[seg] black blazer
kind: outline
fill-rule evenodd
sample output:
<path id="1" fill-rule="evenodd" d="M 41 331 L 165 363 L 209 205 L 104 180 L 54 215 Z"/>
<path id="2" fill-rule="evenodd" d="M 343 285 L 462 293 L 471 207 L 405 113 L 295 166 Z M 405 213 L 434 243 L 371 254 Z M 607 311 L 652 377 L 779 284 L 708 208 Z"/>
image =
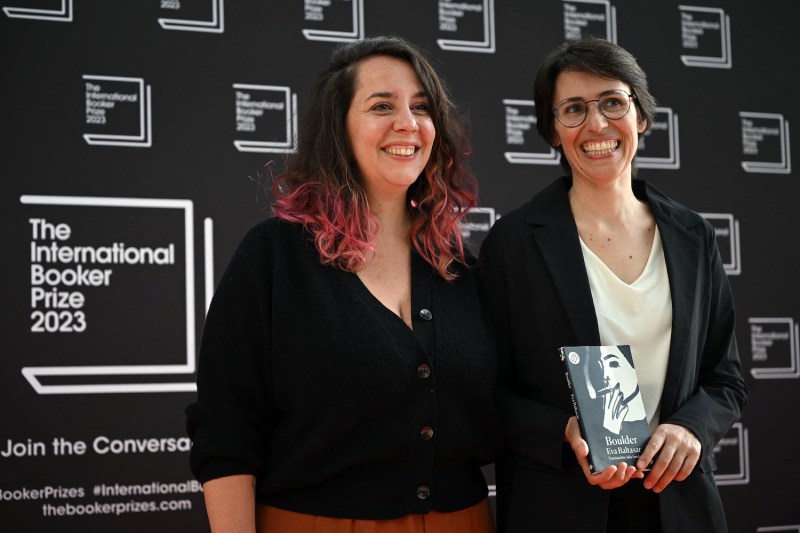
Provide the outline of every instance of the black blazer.
<path id="1" fill-rule="evenodd" d="M 498 493 L 498 525 L 500 532 L 545 531 L 605 532 L 608 492 L 588 484 L 569 445 L 564 442 L 564 431 L 572 410 L 558 350 L 561 345 L 597 345 L 600 341 L 596 315 L 576 227 L 567 198 L 572 179 L 563 177 L 536 195 L 531 201 L 497 221 L 481 248 L 480 275 L 483 295 L 488 303 L 499 348 L 499 407 L 506 438 L 505 456 L 496 466 Z M 700 216 L 663 195 L 642 181 L 633 181 L 634 195 L 648 203 L 659 227 L 668 273 L 673 311 L 672 334 L 665 385 L 661 401 L 660 422 L 684 425 L 700 439 L 703 454 L 693 473 L 684 482 L 673 482 L 659 495 L 663 532 L 718 532 L 727 531 L 722 506 L 712 473 L 715 468 L 712 448 L 738 418 L 747 396 L 734 335 L 734 308 L 729 284 L 716 245 L 714 229 Z"/>

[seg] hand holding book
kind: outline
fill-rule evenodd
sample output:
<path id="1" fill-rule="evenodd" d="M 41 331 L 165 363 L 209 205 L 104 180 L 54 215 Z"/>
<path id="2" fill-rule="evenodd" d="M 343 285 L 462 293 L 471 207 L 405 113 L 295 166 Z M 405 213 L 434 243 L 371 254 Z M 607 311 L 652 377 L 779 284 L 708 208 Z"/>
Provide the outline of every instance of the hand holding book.
<path id="1" fill-rule="evenodd" d="M 577 420 L 574 416 L 569 419 L 565 432 L 565 439 L 570 445 L 587 480 L 591 484 L 607 490 L 617 488 L 625 484 L 632 478 L 644 478 L 644 472 L 637 470 L 635 466 L 622 462 L 617 465 L 611 465 L 600 472 L 592 472 L 589 466 L 588 457 L 589 448 L 587 442 L 582 438 Z"/>
<path id="2" fill-rule="evenodd" d="M 637 463 L 638 468 L 643 468 L 652 463 L 651 469 L 644 482 L 645 488 L 652 488 L 654 492 L 659 493 L 672 481 L 682 481 L 689 476 L 699 461 L 702 449 L 700 441 L 690 430 L 683 426 L 665 423 L 658 426 L 651 436 Z"/>

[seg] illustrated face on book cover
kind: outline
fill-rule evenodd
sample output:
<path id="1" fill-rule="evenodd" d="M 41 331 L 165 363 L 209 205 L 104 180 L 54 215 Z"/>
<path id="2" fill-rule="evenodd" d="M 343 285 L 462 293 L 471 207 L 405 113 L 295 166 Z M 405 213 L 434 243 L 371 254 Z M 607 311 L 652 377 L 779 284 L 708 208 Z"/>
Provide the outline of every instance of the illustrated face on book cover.
<path id="1" fill-rule="evenodd" d="M 604 410 L 604 426 L 613 433 L 619 434 L 622 422 L 628 422 L 646 418 L 635 370 L 632 363 L 622 351 L 616 346 L 607 346 L 602 348 L 596 356 L 596 360 L 585 367 L 588 371 L 586 383 L 592 397 L 602 397 Z"/>
<path id="2" fill-rule="evenodd" d="M 612 390 L 618 386 L 622 395 L 624 403 L 628 404 L 634 396 L 639 393 L 637 382 L 636 374 L 634 369 L 619 349 L 609 348 L 605 348 L 601 353 L 600 363 L 602 370 L 604 390 Z"/>

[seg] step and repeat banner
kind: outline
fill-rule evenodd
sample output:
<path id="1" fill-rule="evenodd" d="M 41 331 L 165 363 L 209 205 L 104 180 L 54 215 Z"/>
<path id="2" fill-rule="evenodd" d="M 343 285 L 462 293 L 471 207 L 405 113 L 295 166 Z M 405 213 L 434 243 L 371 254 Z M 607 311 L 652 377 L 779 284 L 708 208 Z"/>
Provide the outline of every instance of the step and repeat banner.
<path id="1" fill-rule="evenodd" d="M 792 459 L 799 436 L 797 409 L 800 399 L 800 306 L 797 276 L 800 269 L 800 182 L 792 170 L 792 134 L 800 117 L 795 37 L 800 19 L 800 4 L 778 0 L 744 1 L 715 0 L 642 2 L 635 0 L 289 0 L 224 2 L 220 0 L 0 0 L 0 128 L 2 143 L 2 339 L 0 371 L 0 530 L 9 532 L 208 531 L 201 488 L 189 473 L 183 409 L 193 398 L 197 347 L 212 289 L 245 230 L 268 215 L 269 181 L 293 151 L 310 84 L 336 44 L 379 34 L 400 34 L 427 50 L 469 118 L 482 197 L 461 230 L 476 250 L 492 223 L 560 175 L 559 155 L 536 135 L 532 80 L 545 55 L 564 40 L 590 34 L 616 42 L 633 52 L 647 73 L 659 106 L 654 128 L 639 142 L 638 175 L 712 222 L 737 301 L 737 333 L 743 366 L 751 391 L 751 405 L 714 451 L 719 465 L 717 476 L 732 532 L 800 532 L 799 465 Z"/>

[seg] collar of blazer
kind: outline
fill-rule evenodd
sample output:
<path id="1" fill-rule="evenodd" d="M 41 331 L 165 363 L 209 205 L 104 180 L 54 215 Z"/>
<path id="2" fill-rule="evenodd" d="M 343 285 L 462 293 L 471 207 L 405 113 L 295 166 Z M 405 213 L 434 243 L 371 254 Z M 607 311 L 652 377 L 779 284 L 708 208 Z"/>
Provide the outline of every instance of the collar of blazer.
<path id="1" fill-rule="evenodd" d="M 687 355 L 695 356 L 696 349 L 691 346 L 693 325 L 698 318 L 698 299 L 703 297 L 701 285 L 709 281 L 706 272 L 701 269 L 701 255 L 715 252 L 702 250 L 705 231 L 714 231 L 700 216 L 667 197 L 642 180 L 634 180 L 632 184 L 635 196 L 649 203 L 660 232 L 670 284 L 673 313 L 673 319 L 669 361 L 661 408 L 663 419 L 674 411 L 678 386 Z M 536 227 L 533 234 L 564 305 L 579 343 L 589 345 L 599 344 L 599 334 L 596 315 L 574 221 L 571 212 L 567 193 L 572 184 L 571 177 L 562 177 L 540 192 L 525 208 L 525 222 Z"/>

